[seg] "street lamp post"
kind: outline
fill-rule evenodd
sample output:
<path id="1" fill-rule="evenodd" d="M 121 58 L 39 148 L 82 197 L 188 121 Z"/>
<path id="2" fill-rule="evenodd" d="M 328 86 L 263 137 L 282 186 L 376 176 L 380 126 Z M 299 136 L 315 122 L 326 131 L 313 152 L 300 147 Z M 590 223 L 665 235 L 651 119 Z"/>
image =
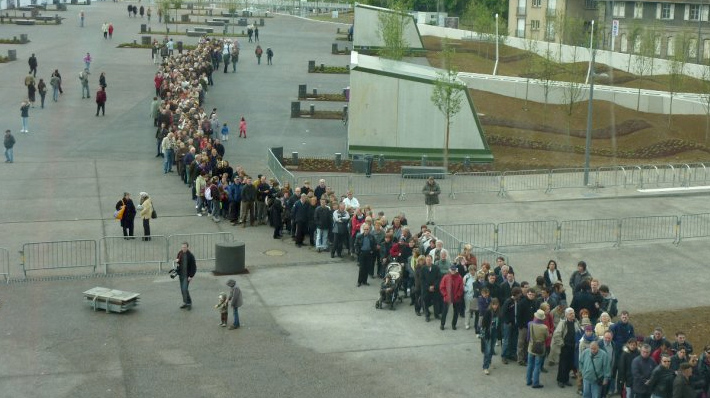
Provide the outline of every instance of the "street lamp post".
<path id="1" fill-rule="evenodd" d="M 595 75 L 593 70 L 594 66 L 595 58 L 595 51 L 592 51 L 591 64 L 592 72 L 591 70 L 590 77 L 589 97 L 588 104 L 588 112 L 586 133 L 585 150 L 584 180 L 584 185 L 585 187 L 589 185 L 590 151 L 591 144 L 592 124 L 593 101 L 594 85 L 594 77 Z"/>
<path id="2" fill-rule="evenodd" d="M 497 12 L 495 15 L 496 41 L 496 59 L 493 72 L 494 77 L 497 73 L 497 68 L 499 60 L 499 43 L 498 22 L 498 18 L 499 14 Z"/>

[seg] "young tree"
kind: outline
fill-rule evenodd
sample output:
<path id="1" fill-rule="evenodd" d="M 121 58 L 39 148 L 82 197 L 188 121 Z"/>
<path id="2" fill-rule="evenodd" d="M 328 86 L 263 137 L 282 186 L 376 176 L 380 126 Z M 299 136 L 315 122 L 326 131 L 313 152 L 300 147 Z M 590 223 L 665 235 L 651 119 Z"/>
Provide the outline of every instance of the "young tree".
<path id="1" fill-rule="evenodd" d="M 392 6 L 392 11 L 380 12 L 378 16 L 378 23 L 379 27 L 378 34 L 383 42 L 383 44 L 378 53 L 380 57 L 395 60 L 402 60 L 409 46 L 409 44 L 404 36 L 406 29 L 411 22 L 411 17 L 405 12 L 401 3 L 395 2 Z"/>
<path id="2" fill-rule="evenodd" d="M 534 76 L 535 68 L 535 64 L 537 57 L 537 51 L 538 41 L 528 37 L 525 41 L 525 55 L 523 67 L 523 71 L 526 82 L 525 101 L 523 106 L 523 110 L 527 111 L 530 78 Z"/>
<path id="3" fill-rule="evenodd" d="M 554 77 L 557 72 L 558 65 L 554 58 L 553 52 L 550 48 L 550 42 L 546 43 L 548 47 L 545 51 L 543 56 L 539 60 L 539 62 L 535 62 L 535 78 L 542 84 L 544 99 L 544 106 L 545 110 L 548 103 L 549 94 L 552 89 L 552 84 Z M 544 119 L 546 117 L 546 113 L 543 116 Z"/>
<path id="4" fill-rule="evenodd" d="M 163 21 L 165 24 L 166 32 L 170 31 L 169 30 L 168 26 L 169 20 L 169 13 L 171 6 L 171 1 L 169 0 L 159 0 L 158 7 L 159 7 L 159 11 L 162 15 Z"/>
<path id="5" fill-rule="evenodd" d="M 178 10 L 180 10 L 182 5 L 182 0 L 172 0 L 172 4 L 174 9 L 175 9 L 175 32 L 177 32 L 179 31 L 178 24 Z"/>
<path id="6" fill-rule="evenodd" d="M 684 68 L 689 56 L 689 48 L 690 42 L 689 37 L 685 32 L 674 39 L 673 50 L 673 54 L 669 56 L 667 69 L 668 71 L 668 90 L 670 98 L 669 111 L 668 128 L 671 128 L 673 108 L 673 99 L 675 94 L 681 90 L 685 80 Z"/>
<path id="7" fill-rule="evenodd" d="M 444 38 L 443 47 L 443 72 L 437 72 L 438 78 L 435 83 L 431 98 L 432 103 L 441 111 L 445 118 L 444 162 L 444 169 L 448 172 L 448 161 L 449 143 L 451 120 L 461 109 L 461 104 L 463 100 L 464 92 L 467 88 L 457 78 L 458 72 L 452 63 L 453 50 L 449 45 L 448 40 Z"/>
<path id="8" fill-rule="evenodd" d="M 705 138 L 704 143 L 707 147 L 710 133 L 710 63 L 704 65 L 702 76 L 703 92 L 703 104 L 705 109 L 706 115 Z"/>

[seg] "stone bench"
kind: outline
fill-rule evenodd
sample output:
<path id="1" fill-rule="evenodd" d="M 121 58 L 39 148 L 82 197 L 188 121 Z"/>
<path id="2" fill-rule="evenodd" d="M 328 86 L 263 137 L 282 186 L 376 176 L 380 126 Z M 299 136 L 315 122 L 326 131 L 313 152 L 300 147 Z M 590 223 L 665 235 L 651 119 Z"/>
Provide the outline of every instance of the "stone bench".
<path id="1" fill-rule="evenodd" d="M 191 29 L 195 32 L 208 33 L 214 33 L 214 29 L 210 27 L 193 27 L 193 29 Z"/>
<path id="2" fill-rule="evenodd" d="M 14 20 L 14 23 L 18 25 L 35 25 L 36 21 L 35 20 L 25 19 L 18 19 Z"/>
<path id="3" fill-rule="evenodd" d="M 228 18 L 213 18 L 209 21 L 221 22 L 225 24 L 229 24 L 230 23 L 230 19 Z"/>
<path id="4" fill-rule="evenodd" d="M 191 30 L 187 30 L 185 34 L 189 37 L 201 37 L 206 34 L 205 33 L 205 32 Z"/>
<path id="5" fill-rule="evenodd" d="M 432 175 L 436 179 L 441 179 L 445 178 L 445 171 L 443 167 L 419 166 L 401 166 L 401 174 L 402 178 L 416 178 L 425 179 Z"/>
<path id="6" fill-rule="evenodd" d="M 61 18 L 57 16 L 37 16 L 36 15 L 35 20 L 40 21 L 42 21 L 46 23 L 52 22 L 56 22 L 57 24 L 61 24 Z"/>
<path id="7" fill-rule="evenodd" d="M 208 19 L 205 23 L 206 25 L 211 26 L 217 26 L 222 27 L 226 24 L 223 21 L 209 20 Z"/>

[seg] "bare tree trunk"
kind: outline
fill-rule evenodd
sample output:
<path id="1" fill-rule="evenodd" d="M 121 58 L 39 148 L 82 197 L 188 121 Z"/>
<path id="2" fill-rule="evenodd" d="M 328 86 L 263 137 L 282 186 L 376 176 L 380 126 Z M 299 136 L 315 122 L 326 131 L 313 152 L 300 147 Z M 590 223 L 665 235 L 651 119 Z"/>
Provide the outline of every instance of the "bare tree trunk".
<path id="1" fill-rule="evenodd" d="M 445 171 L 445 173 L 448 173 L 448 166 L 449 154 L 448 156 L 449 149 L 449 145 L 450 123 L 450 118 L 448 115 L 446 118 L 446 132 L 445 137 L 444 156 L 443 163 Z"/>

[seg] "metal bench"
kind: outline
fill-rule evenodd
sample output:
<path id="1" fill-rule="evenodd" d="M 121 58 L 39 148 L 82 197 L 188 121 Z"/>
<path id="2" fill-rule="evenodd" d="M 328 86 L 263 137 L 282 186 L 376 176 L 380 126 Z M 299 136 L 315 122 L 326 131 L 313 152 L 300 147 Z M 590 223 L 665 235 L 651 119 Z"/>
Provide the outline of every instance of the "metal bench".
<path id="1" fill-rule="evenodd" d="M 200 37 L 204 35 L 206 33 L 204 32 L 191 30 L 187 30 L 185 34 L 189 37 Z"/>
<path id="2" fill-rule="evenodd" d="M 212 18 L 211 22 L 212 21 L 219 22 L 223 22 L 225 24 L 229 24 L 230 20 L 229 18 Z"/>
<path id="3" fill-rule="evenodd" d="M 207 20 L 206 23 L 209 26 L 216 26 L 223 27 L 225 24 L 225 22 L 218 20 L 210 19 L 212 20 Z"/>
<path id="4" fill-rule="evenodd" d="M 191 29 L 195 32 L 208 33 L 214 33 L 214 28 L 208 27 L 193 27 L 193 29 Z"/>
<path id="5" fill-rule="evenodd" d="M 17 25 L 35 25 L 36 21 L 35 20 L 25 19 L 17 19 L 13 22 Z"/>

